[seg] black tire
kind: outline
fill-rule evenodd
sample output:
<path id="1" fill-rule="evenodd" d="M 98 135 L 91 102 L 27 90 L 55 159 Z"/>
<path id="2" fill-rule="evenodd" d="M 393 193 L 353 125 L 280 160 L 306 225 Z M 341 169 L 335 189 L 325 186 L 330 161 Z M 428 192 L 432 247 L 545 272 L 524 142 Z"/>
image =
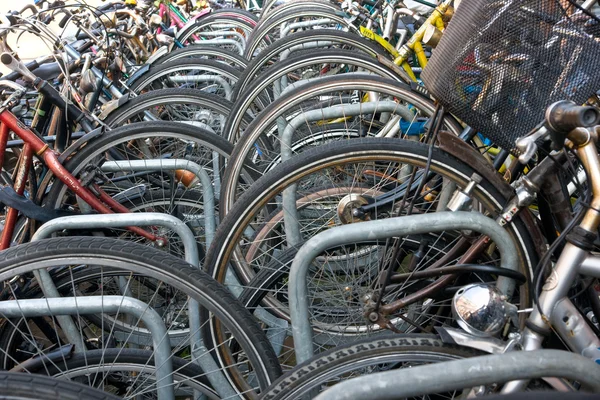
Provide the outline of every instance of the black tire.
<path id="1" fill-rule="evenodd" d="M 139 94 L 143 92 L 172 87 L 187 88 L 193 87 L 195 89 L 211 88 L 211 93 L 216 93 L 226 98 L 228 97 L 227 90 L 217 82 L 204 84 L 200 81 L 198 84 L 185 82 L 181 84 L 167 81 L 170 74 L 181 74 L 186 71 L 202 71 L 203 74 L 213 75 L 224 80 L 232 89 L 235 84 L 239 76 L 240 72 L 236 69 L 218 61 L 206 59 L 182 59 L 151 66 L 148 71 L 137 77 L 134 81 L 130 83 L 129 89 L 133 92 Z M 212 88 L 214 86 L 218 87 L 216 89 Z"/>
<path id="2" fill-rule="evenodd" d="M 131 155 L 126 147 L 122 147 L 133 141 L 154 140 L 160 141 L 158 145 L 154 146 L 157 156 L 166 152 L 176 158 L 180 152 L 184 152 L 188 143 L 194 143 L 196 149 L 191 155 L 193 160 L 205 167 L 211 177 L 216 177 L 212 159 L 204 159 L 204 153 L 210 154 L 217 153 L 221 162 L 228 159 L 233 147 L 229 142 L 217 135 L 187 124 L 168 122 L 140 122 L 109 131 L 81 145 L 81 147 L 65 165 L 68 171 L 78 177 L 87 166 L 100 164 L 110 157 L 114 159 L 115 155 L 124 160 L 135 159 L 140 159 L 138 153 Z M 72 207 L 76 203 L 66 186 L 61 182 L 55 182 L 46 196 L 43 202 L 51 207 L 58 208 Z M 121 183 L 112 183 L 109 176 L 107 181 L 101 186 L 110 192 L 117 193 L 128 188 Z M 137 178 L 154 190 L 160 183 L 152 179 L 152 175 L 146 175 Z M 191 187 L 183 190 L 198 190 Z M 126 200 L 122 205 L 129 206 Z M 164 148 L 161 144 L 165 141 Z M 218 168 L 223 169 L 224 165 Z M 158 187 L 164 189 L 169 188 Z"/>
<path id="3" fill-rule="evenodd" d="M 220 281 L 224 278 L 222 269 L 227 264 L 233 244 L 233 238 L 240 234 L 241 225 L 247 223 L 253 212 L 257 212 L 263 203 L 287 186 L 309 174 L 311 170 L 318 170 L 324 167 L 325 160 L 332 165 L 368 154 L 374 158 L 388 154 L 383 158 L 394 157 L 406 157 L 416 160 L 427 160 L 429 147 L 417 142 L 382 138 L 370 138 L 368 139 L 355 139 L 340 143 L 332 143 L 309 150 L 285 162 L 262 177 L 237 201 L 234 207 L 222 221 L 215 237 L 215 241 L 209 250 L 207 257 L 207 267 L 210 274 Z M 522 263 L 526 276 L 531 276 L 538 256 L 535 252 L 531 235 L 539 233 L 534 231 L 530 234 L 518 216 L 508 228 L 517 232 L 517 242 L 527 261 Z M 440 150 L 433 148 L 432 153 L 433 165 L 440 165 L 452 172 L 459 171 L 461 183 L 468 182 L 475 171 L 465 164 Z M 480 186 L 481 190 L 474 194 L 487 196 L 486 205 L 492 208 L 490 212 L 500 212 L 507 199 L 502 195 L 503 191 L 496 188 L 490 183 L 484 180 Z"/>
<path id="4" fill-rule="evenodd" d="M 105 124 L 112 128 L 120 127 L 126 123 L 141 122 L 146 116 L 145 112 L 148 112 L 158 120 L 178 122 L 203 123 L 207 125 L 216 133 L 222 136 L 224 125 L 231 114 L 233 109 L 233 103 L 217 95 L 202 92 L 194 89 L 168 88 L 145 93 L 130 99 L 108 115 L 104 121 Z M 247 126 L 251 121 L 250 116 L 243 116 L 242 126 Z"/>
<path id="5" fill-rule="evenodd" d="M 133 274 L 117 269 L 110 269 L 103 267 L 87 266 L 83 268 L 74 268 L 70 271 L 58 270 L 53 272 L 52 277 L 57 289 L 62 297 L 73 297 L 75 292 L 79 295 L 117 295 L 121 294 L 116 283 L 118 278 L 130 279 L 135 282 L 137 287 L 134 293 L 137 295 L 146 291 L 162 294 L 137 298 L 146 301 L 152 301 L 151 305 L 157 304 L 159 308 L 161 299 L 168 298 L 168 288 L 157 289 L 156 281 L 145 279 L 143 275 Z M 30 344 L 22 334 L 27 331 L 27 324 L 34 325 L 36 330 L 46 337 L 53 335 L 55 328 L 52 322 L 40 317 L 32 318 L 15 318 L 4 320 L 0 326 L 0 368 L 8 370 L 27 361 L 32 356 L 25 350 Z M 97 327 L 106 326 L 111 326 L 114 333 L 119 336 L 122 331 L 125 335 L 135 334 L 149 344 L 151 340 L 150 332 L 145 328 L 125 323 L 121 323 L 108 314 L 91 314 L 84 317 L 85 321 Z M 174 326 L 167 326 L 170 340 L 174 343 L 186 339 L 189 335 L 189 329 L 179 329 Z M 19 297 L 30 299 L 44 297 L 37 281 L 27 287 L 26 291 L 19 293 Z M 36 368 L 24 368 L 25 372 L 42 373 L 50 368 L 56 367 L 61 360 L 47 364 L 43 363 L 43 372 Z M 160 315 L 166 321 L 170 318 L 165 312 Z M 104 353 L 109 353 L 112 349 L 104 349 Z M 201 374 L 196 376 L 203 378 Z"/>
<path id="6" fill-rule="evenodd" d="M 346 346 L 341 346 L 316 356 L 310 360 L 299 365 L 293 370 L 279 379 L 264 393 L 260 395 L 261 400 L 307 399 L 307 393 L 318 394 L 323 385 L 329 380 L 350 379 L 353 370 L 377 368 L 377 364 L 385 364 L 384 369 L 397 368 L 396 364 L 413 362 L 418 364 L 447 361 L 471 357 L 484 354 L 472 349 L 445 344 L 435 335 L 389 335 L 384 337 L 357 342 Z"/>
<path id="7" fill-rule="evenodd" d="M 432 183 L 435 179 L 444 178 L 462 187 L 468 183 L 475 172 L 472 168 L 443 152 L 420 143 L 393 139 L 371 138 L 337 142 L 307 151 L 278 166 L 259 180 L 239 199 L 220 225 L 212 245 L 208 252 L 206 263 L 209 273 L 219 281 L 224 282 L 225 275 L 229 268 L 233 269 L 243 285 L 247 285 L 257 272 L 279 257 L 288 246 L 286 232 L 273 226 L 273 234 L 256 237 L 258 224 L 264 223 L 274 207 L 281 207 L 281 192 L 295 184 L 310 194 L 312 181 L 316 185 L 322 178 L 334 184 L 333 177 L 340 176 L 340 187 L 344 187 L 346 175 L 351 182 L 354 176 L 345 172 L 377 165 L 383 169 L 400 165 L 404 168 L 422 171 L 426 164 L 431 150 L 430 174 Z M 335 210 L 338 203 L 326 198 L 323 203 L 319 203 L 319 197 L 309 201 L 297 203 L 301 240 L 307 240 L 313 235 L 330 227 L 341 224 Z M 349 327 L 343 332 L 374 333 L 358 311 L 363 289 L 354 291 L 355 275 L 360 275 L 361 271 L 345 274 L 330 273 L 331 277 L 326 281 L 328 268 L 316 268 L 319 273 L 319 282 L 333 282 L 339 287 L 349 287 L 352 298 L 346 303 L 340 300 L 338 308 L 345 312 L 341 317 L 355 315 L 340 322 Z M 536 232 L 529 232 L 522 220 L 518 218 L 506 228 L 513 239 L 517 250 L 521 272 L 527 276 L 532 276 L 532 268 L 536 265 L 538 257 L 534 249 L 532 237 Z M 492 218 L 498 215 L 507 199 L 502 195 L 503 191 L 484 180 L 473 194 L 475 209 L 489 213 Z M 429 200 L 420 198 L 418 212 L 436 212 L 438 197 Z M 386 191 L 392 191 L 402 184 L 395 179 L 382 179 L 369 187 L 388 187 Z M 526 305 L 529 301 L 529 285 L 520 288 L 516 301 Z M 448 242 L 450 247 L 460 237 L 460 233 L 450 231 L 438 237 Z M 309 211 L 321 209 L 326 216 L 319 220 L 301 211 L 301 207 L 308 207 Z M 370 215 L 371 219 L 390 218 L 390 213 L 382 209 Z M 329 332 L 340 332 L 340 325 L 328 326 L 329 322 L 322 322 Z M 450 318 L 448 303 L 443 304 L 444 319 Z M 496 255 L 489 260 L 479 257 L 482 263 L 492 262 L 497 263 Z M 371 279 L 359 284 L 363 288 L 371 288 Z M 334 301 L 340 298 L 340 294 L 328 297 Z M 404 291 L 393 298 L 403 297 L 408 293 Z M 394 210 L 394 215 L 403 215 L 404 207 L 401 212 Z M 422 311 L 427 317 L 433 310 Z M 429 239 L 429 246 L 436 244 Z M 434 258 L 429 263 L 435 262 L 440 258 Z M 319 316 L 310 316 L 316 321 Z M 435 324 L 436 319 L 427 319 Z M 397 203 L 405 204 L 398 198 Z"/>
<path id="8" fill-rule="evenodd" d="M 337 15 L 335 11 L 328 7 L 312 7 L 301 7 L 297 9 L 293 8 L 261 21 L 256 26 L 247 42 L 244 57 L 250 60 L 255 56 L 259 48 L 268 46 L 270 42 L 268 38 L 272 31 L 283 23 L 299 19 L 306 20 L 312 18 L 324 18 L 329 19 L 331 24 L 337 24 L 348 28 L 350 31 L 357 32 L 357 29 L 345 19 Z"/>
<path id="9" fill-rule="evenodd" d="M 0 371 L 0 399 L 4 399 L 59 400 L 81 400 L 85 399 L 94 400 L 118 400 L 120 398 L 111 394 L 73 382 L 67 382 L 45 376 L 32 374 L 15 373 Z"/>
<path id="10" fill-rule="evenodd" d="M 139 374 L 150 374 L 150 380 L 147 376 L 139 383 L 146 384 L 155 376 L 155 364 L 153 351 L 137 349 L 116 349 L 96 350 L 75 354 L 65 359 L 58 360 L 46 368 L 35 372 L 48 375 L 58 379 L 81 383 L 85 385 L 97 387 L 106 391 L 113 390 L 121 396 L 133 396 L 136 392 L 127 387 L 132 382 L 114 382 L 111 387 L 110 378 L 106 375 L 126 375 L 115 377 L 115 380 L 129 378 L 135 382 L 140 381 Z M 187 387 L 188 396 L 195 389 L 213 399 L 218 398 L 218 394 L 213 389 L 201 368 L 193 362 L 175 356 L 171 358 L 173 365 L 175 384 Z M 137 376 L 126 376 L 127 372 L 134 372 Z"/>
<path id="11" fill-rule="evenodd" d="M 11 279 L 17 275 L 21 276 L 41 268 L 69 265 L 85 265 L 104 266 L 111 269 L 117 268 L 146 276 L 172 288 L 196 300 L 204 311 L 213 316 L 212 320 L 225 330 L 212 337 L 210 343 L 223 339 L 213 352 L 221 365 L 231 365 L 235 362 L 230 345 L 225 343 L 234 340 L 236 355 L 241 348 L 245 360 L 249 362 L 257 380 L 256 384 L 262 390 L 281 374 L 280 367 L 267 339 L 249 312 L 232 296 L 228 290 L 209 277 L 206 273 L 167 253 L 144 246 L 123 241 L 104 238 L 78 237 L 49 239 L 14 247 L 0 254 L 0 280 Z M 248 382 L 245 382 L 237 368 L 226 368 L 226 373 L 240 390 L 249 390 Z M 103 351 L 110 347 L 110 338 L 102 338 L 107 346 Z"/>
<path id="12" fill-rule="evenodd" d="M 223 62 L 242 71 L 247 67 L 248 61 L 238 54 L 228 50 L 214 46 L 198 44 L 192 44 L 185 47 L 176 49 L 160 57 L 154 64 L 159 64 L 169 62 L 176 60 L 191 58 L 212 59 Z"/>

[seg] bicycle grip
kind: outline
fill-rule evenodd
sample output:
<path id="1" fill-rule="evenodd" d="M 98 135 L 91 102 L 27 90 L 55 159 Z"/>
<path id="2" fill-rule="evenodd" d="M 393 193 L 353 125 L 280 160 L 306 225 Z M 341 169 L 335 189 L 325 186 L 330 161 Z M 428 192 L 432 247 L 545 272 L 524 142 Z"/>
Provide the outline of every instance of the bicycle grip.
<path id="1" fill-rule="evenodd" d="M 62 11 L 65 15 L 64 16 L 58 24 L 58 26 L 62 29 L 64 28 L 67 23 L 73 15 L 70 11 L 66 10 L 62 10 Z"/>
<path id="2" fill-rule="evenodd" d="M 29 80 L 34 81 L 36 77 L 21 61 L 16 59 L 10 53 L 5 52 L 0 55 L 0 61 L 7 67 L 13 71 L 19 73 L 23 76 Z"/>
<path id="3" fill-rule="evenodd" d="M 64 98 L 60 94 L 57 90 L 45 81 L 38 78 L 34 83 L 37 90 L 51 101 L 51 103 L 61 109 L 66 110 L 68 118 L 69 118 L 77 122 L 79 122 L 84 116 L 83 112 L 73 105 L 66 102 Z"/>
<path id="4" fill-rule="evenodd" d="M 547 126 L 553 131 L 559 133 L 567 133 L 576 128 L 594 126 L 600 122 L 600 109 L 589 106 L 579 106 L 571 101 L 560 101 L 555 103 L 554 103 L 547 108 L 545 117 Z"/>

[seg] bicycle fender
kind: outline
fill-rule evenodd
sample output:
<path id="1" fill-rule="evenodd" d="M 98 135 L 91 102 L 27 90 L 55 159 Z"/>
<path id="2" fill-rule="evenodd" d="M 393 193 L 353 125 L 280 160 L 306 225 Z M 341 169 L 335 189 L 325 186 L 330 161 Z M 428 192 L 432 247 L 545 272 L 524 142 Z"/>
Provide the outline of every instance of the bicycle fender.
<path id="1" fill-rule="evenodd" d="M 145 64 L 135 71 L 133 75 L 132 74 L 126 82 L 127 86 L 130 86 L 142 75 L 150 69 L 151 64 Z"/>

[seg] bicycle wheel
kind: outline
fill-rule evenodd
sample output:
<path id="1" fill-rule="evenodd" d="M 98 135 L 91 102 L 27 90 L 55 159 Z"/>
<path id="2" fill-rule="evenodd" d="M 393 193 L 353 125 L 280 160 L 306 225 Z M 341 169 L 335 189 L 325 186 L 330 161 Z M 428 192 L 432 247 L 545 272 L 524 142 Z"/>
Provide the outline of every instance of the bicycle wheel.
<path id="1" fill-rule="evenodd" d="M 125 348 L 115 349 L 95 350 L 89 351 L 84 354 L 74 354 L 63 360 L 59 360 L 47 367 L 47 371 L 41 370 L 37 373 L 45 373 L 55 378 L 85 384 L 122 397 L 152 398 L 154 390 L 151 388 L 156 386 L 156 367 L 153 352 L 148 350 L 132 349 Z M 176 398 L 193 396 L 194 389 L 209 399 L 219 399 L 218 394 L 211 388 L 210 383 L 199 366 L 187 360 L 175 356 L 171 358 L 173 364 L 175 392 Z"/>
<path id="2" fill-rule="evenodd" d="M 340 10 L 338 5 L 332 3 L 327 1 L 311 0 L 298 0 L 291 2 L 284 2 L 278 5 L 274 8 L 270 8 L 274 3 L 267 4 L 268 9 L 261 13 L 259 22 L 275 17 L 284 12 L 294 9 L 310 7 L 316 7 L 323 8 L 329 10 L 333 12 L 339 12 Z"/>
<path id="3" fill-rule="evenodd" d="M 231 115 L 233 104 L 221 97 L 214 94 L 206 93 L 193 89 L 172 88 L 152 91 L 130 99 L 108 115 L 104 121 L 107 126 L 115 128 L 123 125 L 148 120 L 155 120 L 179 122 L 184 122 L 210 131 L 222 136 L 225 120 Z M 250 117 L 246 116 L 241 124 L 247 126 L 250 122 Z"/>
<path id="4" fill-rule="evenodd" d="M 226 134 L 235 139 L 236 144 L 225 174 L 221 194 L 221 216 L 226 215 L 238 197 L 247 188 L 238 183 L 238 171 L 242 164 L 248 166 L 252 163 L 252 167 L 263 173 L 279 162 L 283 151 L 294 154 L 330 141 L 354 137 L 373 137 L 377 136 L 410 137 L 416 138 L 427 131 L 435 106 L 428 97 L 399 82 L 367 75 L 354 74 L 346 76 L 342 74 L 318 79 L 302 85 L 290 91 L 272 103 L 256 117 L 240 138 L 241 132 L 234 132 L 233 121 L 228 120 Z M 445 116 L 443 127 L 458 136 L 463 128 L 450 116 Z M 285 133 L 304 131 L 284 143 Z M 273 151 L 260 147 L 259 138 L 262 143 L 271 140 Z"/>
<path id="5" fill-rule="evenodd" d="M 256 25 L 256 18 L 250 13 L 243 12 L 243 10 L 221 10 L 201 18 L 183 28 L 181 32 L 177 35 L 177 39 L 180 43 L 185 45 L 196 44 L 207 44 L 212 42 L 217 46 L 243 56 L 247 40 Z"/>
<path id="6" fill-rule="evenodd" d="M 191 58 L 210 59 L 220 61 L 241 71 L 242 71 L 247 67 L 248 61 L 237 53 L 221 48 L 215 46 L 199 44 L 192 44 L 185 47 L 176 49 L 166 54 L 158 59 L 155 64 L 170 62 L 176 60 Z"/>
<path id="7" fill-rule="evenodd" d="M 231 117 L 234 123 L 237 115 L 245 116 L 250 110 L 254 116 L 283 93 L 287 86 L 305 83 L 312 79 L 341 74 L 368 73 L 393 80 L 402 81 L 396 72 L 376 59 L 360 53 L 346 50 L 331 50 L 325 49 L 317 53 L 307 51 L 273 65 L 262 72 L 259 76 L 251 77 L 244 74 L 237 83 L 232 96 L 236 100 L 236 115 Z"/>
<path id="8" fill-rule="evenodd" d="M 448 361 L 482 355 L 483 353 L 468 348 L 445 344 L 435 335 L 403 335 L 397 334 L 357 342 L 325 352 L 302 364 L 279 379 L 261 396 L 261 400 L 308 399 L 338 382 L 362 375 L 397 369 L 414 367 L 420 365 Z M 462 395 L 462 390 L 458 392 L 439 394 L 440 398 L 448 399 L 457 398 Z M 417 398 L 429 399 L 428 395 Z"/>
<path id="9" fill-rule="evenodd" d="M 78 266 L 69 271 L 58 269 L 51 272 L 53 281 L 61 297 L 123 295 L 123 282 L 136 282 L 128 289 L 129 295 L 153 307 L 165 323 L 172 346 L 177 347 L 185 346 L 185 342 L 189 337 L 188 321 L 186 316 L 173 317 L 173 310 L 185 308 L 186 296 L 172 296 L 170 289 L 158 287 L 157 281 L 136 273 L 129 273 L 118 269 L 92 266 Z M 26 368 L 18 367 L 29 372 L 37 372 L 41 368 L 53 368 L 56 363 L 65 362 L 71 358 L 70 353 L 63 358 L 46 363 L 27 363 L 32 356 L 26 349 L 31 347 L 28 337 L 21 335 L 29 326 L 36 326 L 32 331 L 43 332 L 38 337 L 50 344 L 59 340 L 53 330 L 52 322 L 43 318 L 35 317 L 29 319 L 19 318 L 3 321 L 0 332 L 0 345 L 4 351 L 0 356 L 2 369 L 12 369 L 16 366 L 26 365 Z M 100 327 L 104 326 L 111 327 L 115 343 L 125 340 L 132 346 L 146 347 L 152 344 L 152 336 L 150 330 L 119 317 L 119 313 L 103 313 L 86 315 L 85 319 L 90 326 Z M 43 292 L 35 282 L 19 292 L 20 298 L 43 298 Z M 10 299 L 11 293 L 4 290 L 2 300 Z M 111 349 L 103 349 L 105 353 Z"/>
<path id="10" fill-rule="evenodd" d="M 244 54 L 245 58 L 250 60 L 279 36 L 278 28 L 287 23 L 291 24 L 295 21 L 299 20 L 305 23 L 312 20 L 316 21 L 313 26 L 319 28 L 333 27 L 338 29 L 341 27 L 350 31 L 357 32 L 356 28 L 344 18 L 340 16 L 334 11 L 327 7 L 301 7 L 299 8 L 293 8 L 269 18 L 258 23 L 247 42 Z M 303 28 L 299 27 L 294 29 L 300 30 Z"/>
<path id="11" fill-rule="evenodd" d="M 79 400 L 83 399 L 98 400 L 118 400 L 119 397 L 77 383 L 61 381 L 53 378 L 40 375 L 15 373 L 13 372 L 0 371 L 0 398 L 10 400 L 10 399 L 53 400 Z"/>
<path id="12" fill-rule="evenodd" d="M 404 215 L 443 211 L 448 200 L 456 188 L 464 188 L 476 171 L 441 151 L 415 142 L 381 138 L 371 138 L 332 143 L 303 153 L 281 164 L 256 182 L 237 202 L 222 222 L 207 255 L 207 269 L 218 281 L 224 282 L 228 271 L 235 273 L 240 282 L 232 285 L 253 290 L 249 283 L 260 270 L 283 264 L 280 257 L 289 248 L 333 226 Z M 366 241 L 327 250 L 313 261 L 309 280 L 311 312 L 310 321 L 316 334 L 327 333 L 330 345 L 381 332 L 384 327 L 365 319 L 365 310 L 379 285 L 381 270 L 380 261 L 392 257 L 387 241 Z M 396 269 L 401 273 L 467 262 L 498 266 L 498 255 L 494 247 L 478 243 L 479 237 L 451 230 L 423 235 L 409 235 L 399 241 L 404 260 Z M 406 299 L 405 304 L 390 306 L 386 321 L 399 330 L 430 329 L 437 324 L 451 320 L 450 307 L 451 293 L 422 292 L 431 282 L 410 279 L 394 281 L 386 290 L 380 304 L 392 304 L 399 299 Z M 537 260 L 531 238 L 540 232 L 529 232 L 519 219 L 506 228 L 514 241 L 522 273 L 529 277 Z M 472 209 L 496 218 L 506 201 L 500 191 L 487 181 L 481 181 L 473 195 Z M 263 307 L 279 318 L 286 313 L 285 299 L 272 296 Z M 494 276 L 474 274 L 457 278 L 456 282 L 495 281 Z M 519 287 L 513 301 L 525 306 L 529 300 L 529 286 Z M 293 190 L 296 196 L 295 212 L 293 203 L 286 203 L 286 211 L 294 214 L 283 219 L 284 201 L 283 192 Z M 288 227 L 297 227 L 300 241 L 288 237 Z M 366 213 L 353 215 L 352 209 L 362 210 Z"/>
<path id="13" fill-rule="evenodd" d="M 264 49 L 250 61 L 242 76 L 239 78 L 245 82 L 238 85 L 240 91 L 244 90 L 253 77 L 257 76 L 267 68 L 273 64 L 279 61 L 283 54 L 288 54 L 293 55 L 296 51 L 309 50 L 317 48 L 332 49 L 340 49 L 352 51 L 359 51 L 373 57 L 385 54 L 385 50 L 375 42 L 369 41 L 353 33 L 335 30 L 325 29 L 313 29 L 309 31 L 303 31 L 292 33 L 276 41 Z"/>
<path id="14" fill-rule="evenodd" d="M 143 206 L 158 199 L 173 205 L 166 208 L 172 210 L 179 204 L 184 207 L 183 220 L 202 238 L 205 227 L 198 224 L 206 218 L 203 214 L 189 213 L 184 209 L 204 210 L 214 215 L 216 209 L 207 210 L 204 206 L 204 190 L 218 190 L 223 170 L 232 148 L 231 144 L 219 136 L 187 124 L 168 122 L 144 122 L 129 125 L 109 131 L 83 144 L 73 157 L 64 166 L 77 178 L 90 177 L 90 173 L 96 175 L 98 180 L 89 183 L 94 183 L 128 209 L 152 209 L 154 205 Z M 194 176 L 184 169 L 174 171 L 162 168 L 134 172 L 128 169 L 129 162 L 138 162 L 142 160 L 160 160 L 175 159 L 196 164 L 206 172 L 212 183 L 210 188 L 204 187 Z M 43 201 L 46 206 L 82 213 L 90 212 L 62 182 L 54 182 Z M 115 172 L 102 172 L 102 166 L 108 161 L 118 161 L 122 163 L 120 168 Z"/>
<path id="15" fill-rule="evenodd" d="M 27 281 L 30 273 L 43 268 L 72 270 L 91 267 L 113 273 L 117 269 L 123 277 L 128 277 L 124 287 L 124 292 L 138 284 L 140 277 L 154 281 L 157 289 L 170 292 L 170 299 L 192 298 L 200 304 L 203 315 L 208 315 L 214 330 L 214 337 L 203 336 L 208 356 L 214 357 L 224 377 L 242 397 L 253 396 L 255 392 L 265 388 L 280 374 L 280 368 L 265 337 L 248 312 L 222 287 L 200 270 L 167 253 L 128 242 L 104 238 L 80 237 L 49 239 L 12 248 L 0 254 L 0 280 L 11 280 L 17 276 L 21 278 L 20 282 Z M 111 326 L 96 326 L 84 317 L 92 312 L 84 306 L 85 300 L 93 298 L 80 292 L 73 292 L 75 304 L 72 308 L 73 319 L 86 347 L 106 353 L 117 344 L 120 348 L 138 346 L 134 337 L 130 335 L 119 337 Z M 29 323 L 19 332 L 30 347 L 30 353 L 42 358 L 43 369 L 60 367 L 55 360 L 63 361 L 65 356 L 54 357 L 48 353 L 55 346 L 65 345 L 64 333 L 54 319 L 52 312 L 48 309 L 48 321 L 56 331 L 56 338 L 45 337 Z M 100 290 L 102 310 L 116 319 L 123 320 L 142 328 L 146 327 L 147 320 L 129 315 L 123 304 L 127 301 L 125 295 L 107 296 Z M 18 304 L 18 310 L 23 310 L 27 303 L 18 293 L 19 284 L 8 289 L 13 303 Z M 172 349 L 173 354 L 190 354 L 190 336 Z M 142 302 L 138 310 L 141 316 L 158 310 Z M 154 337 L 151 346 L 156 357 L 158 346 L 168 338 L 164 337 Z M 187 308 L 187 303 L 176 302 L 178 308 L 174 311 L 174 317 L 181 316 Z M 3 302 L 1 314 L 5 317 L 9 302 Z M 36 310 L 39 316 L 48 306 L 40 305 Z M 107 308 L 112 301 L 119 306 L 111 311 Z M 210 380 L 210 373 L 196 377 L 199 381 L 205 375 Z M 201 319 L 201 328 L 210 321 Z M 160 383 L 154 384 L 154 390 L 160 389 Z M 85 359 L 87 351 L 80 354 Z M 46 299 L 41 304 L 48 304 Z M 222 389 L 213 387 L 217 391 Z"/>
<path id="16" fill-rule="evenodd" d="M 151 66 L 149 70 L 135 79 L 130 85 L 130 90 L 138 94 L 149 91 L 167 88 L 191 88 L 218 95 L 227 99 L 231 99 L 231 93 L 236 82 L 239 76 L 239 71 L 223 63 L 214 60 L 184 59 Z"/>

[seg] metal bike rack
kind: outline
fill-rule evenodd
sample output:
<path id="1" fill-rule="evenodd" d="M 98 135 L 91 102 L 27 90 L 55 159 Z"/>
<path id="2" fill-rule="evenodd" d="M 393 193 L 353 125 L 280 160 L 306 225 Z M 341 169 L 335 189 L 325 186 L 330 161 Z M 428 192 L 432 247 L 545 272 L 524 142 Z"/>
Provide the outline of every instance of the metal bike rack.
<path id="1" fill-rule="evenodd" d="M 322 109 L 308 111 L 297 116 L 287 123 L 281 135 L 280 145 L 281 149 L 281 161 L 284 162 L 292 158 L 293 135 L 300 126 L 308 122 L 317 121 L 325 119 L 339 118 L 357 115 L 364 112 L 368 114 L 376 112 L 389 113 L 398 111 L 402 118 L 411 120 L 415 115 L 403 106 L 393 101 L 382 101 L 380 102 L 372 102 L 344 105 L 337 105 Z M 296 203 L 296 185 L 294 184 L 283 190 L 282 197 L 282 203 L 284 215 L 284 226 L 288 243 L 295 245 L 299 244 L 302 240 L 301 234 L 297 223 L 298 219 Z"/>
<path id="2" fill-rule="evenodd" d="M 589 359 L 577 354 L 558 350 L 536 350 L 534 351 L 518 351 L 495 355 L 489 355 L 419 366 L 367 375 L 341 382 L 317 396 L 314 400 L 376 400 L 393 399 L 424 395 L 522 379 L 531 379 L 547 377 L 558 377 L 579 381 L 585 389 L 595 392 L 600 392 L 600 366 Z"/>
<path id="3" fill-rule="evenodd" d="M 215 207 L 215 197 L 210 176 L 199 164 L 185 159 L 151 159 L 149 160 L 115 161 L 107 161 L 101 166 L 102 172 L 143 171 L 180 170 L 186 170 L 195 174 L 202 186 L 205 220 L 206 249 L 210 246 L 216 230 L 216 221 L 214 213 Z"/>
<path id="4" fill-rule="evenodd" d="M 0 314 L 4 317 L 10 318 L 76 315 L 123 312 L 132 315 L 142 321 L 150 330 L 153 342 L 156 371 L 156 378 L 158 398 L 162 400 L 174 400 L 173 381 L 173 371 L 171 358 L 171 345 L 164 322 L 158 313 L 145 303 L 135 298 L 118 296 L 92 296 L 79 298 L 55 298 L 33 299 L 2 301 Z"/>
<path id="5" fill-rule="evenodd" d="M 54 232 L 66 229 L 87 229 L 110 228 L 133 226 L 149 226 L 153 225 L 166 227 L 177 233 L 183 244 L 185 255 L 185 260 L 193 266 L 200 268 L 197 244 L 193 233 L 190 228 L 177 218 L 167 214 L 159 213 L 127 213 L 123 214 L 81 215 L 57 218 L 46 223 L 39 228 L 31 239 L 32 242 L 47 238 Z M 237 398 L 237 395 L 204 345 L 201 335 L 201 323 L 199 317 L 199 304 L 190 298 L 189 305 L 189 318 L 190 340 L 193 358 L 205 371 L 208 379 L 220 396 Z M 60 296 L 48 271 L 41 269 L 36 275 L 46 297 L 53 298 Z M 66 336 L 73 344 L 83 342 L 76 327 L 71 319 L 67 317 L 66 326 L 62 325 Z"/>
<path id="6" fill-rule="evenodd" d="M 214 213 L 215 207 L 215 195 L 211 178 L 205 170 L 197 163 L 183 159 L 155 159 L 151 160 L 115 161 L 105 162 L 100 169 L 105 172 L 136 171 L 152 171 L 184 169 L 195 174 L 201 183 L 202 187 L 204 202 L 206 248 L 208 249 L 213 240 L 216 229 L 216 218 Z M 261 307 L 257 307 L 254 313 L 256 317 L 271 327 L 283 328 L 287 328 L 288 324 L 285 320 L 277 318 L 265 310 Z M 225 283 L 235 296 L 239 297 L 243 291 L 239 281 L 232 272 L 228 270 L 226 276 Z M 271 344 L 275 350 L 282 348 L 285 335 L 279 335 L 270 337 Z"/>
<path id="7" fill-rule="evenodd" d="M 308 271 L 312 261 L 326 249 L 353 242 L 377 240 L 409 235 L 448 230 L 472 230 L 489 236 L 495 243 L 500 254 L 500 267 L 508 269 L 518 271 L 518 262 L 516 250 L 508 233 L 492 219 L 476 212 L 440 212 L 428 214 L 413 215 L 353 224 L 331 228 L 314 236 L 303 245 L 295 256 L 290 270 L 288 291 L 290 315 L 292 322 L 292 331 L 297 362 L 300 363 L 308 360 L 314 355 L 312 330 L 309 320 Z M 514 287 L 514 280 L 504 277 L 498 277 L 497 287 L 510 298 Z"/>

